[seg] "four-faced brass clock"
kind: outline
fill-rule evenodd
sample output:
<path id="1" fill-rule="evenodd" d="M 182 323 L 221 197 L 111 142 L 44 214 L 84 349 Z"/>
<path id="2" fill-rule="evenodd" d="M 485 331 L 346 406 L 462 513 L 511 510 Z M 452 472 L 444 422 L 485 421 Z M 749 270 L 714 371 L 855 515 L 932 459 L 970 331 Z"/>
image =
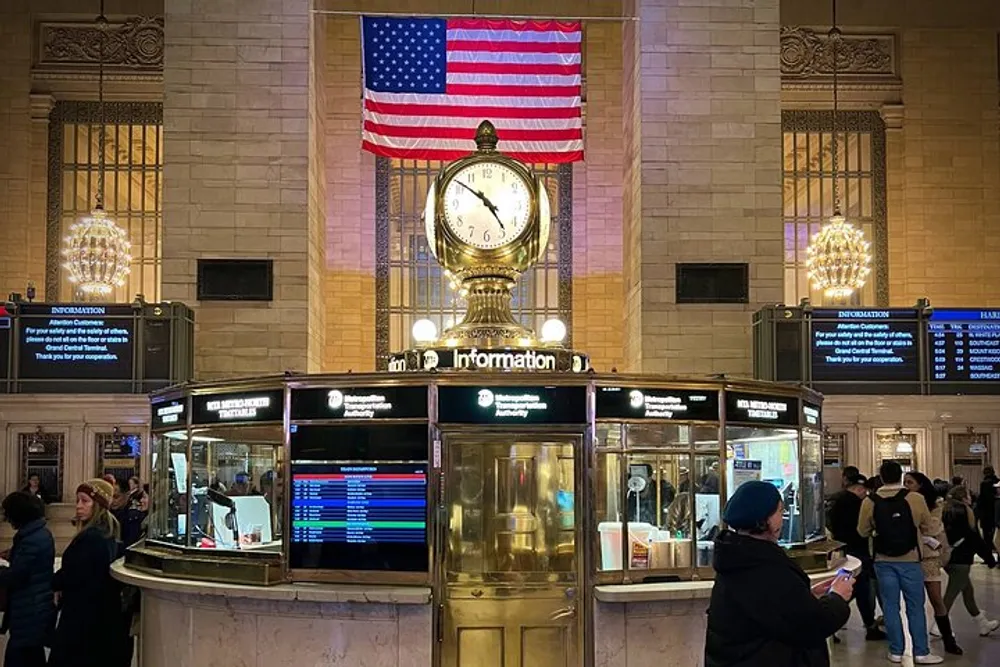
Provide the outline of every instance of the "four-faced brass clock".
<path id="1" fill-rule="evenodd" d="M 446 165 L 429 189 L 424 217 L 429 246 L 438 261 L 460 285 L 469 303 L 465 319 L 441 336 L 451 345 L 529 347 L 536 344 L 534 333 L 516 322 L 510 310 L 511 291 L 517 278 L 541 258 L 547 247 L 550 225 L 550 207 L 544 184 L 527 165 L 497 151 L 497 132 L 488 120 L 478 127 L 476 138 L 477 152 Z"/>

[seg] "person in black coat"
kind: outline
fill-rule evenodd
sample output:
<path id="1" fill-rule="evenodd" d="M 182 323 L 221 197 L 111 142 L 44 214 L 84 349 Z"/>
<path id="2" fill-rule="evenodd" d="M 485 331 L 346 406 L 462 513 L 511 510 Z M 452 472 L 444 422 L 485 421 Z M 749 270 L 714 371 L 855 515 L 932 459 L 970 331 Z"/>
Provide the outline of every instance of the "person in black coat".
<path id="1" fill-rule="evenodd" d="M 857 527 L 863 500 L 867 495 L 865 484 L 867 480 L 864 476 L 858 475 L 845 483 L 845 488 L 831 497 L 827 514 L 827 525 L 833 539 L 844 544 L 845 553 L 859 559 L 863 565 L 857 575 L 854 593 L 854 600 L 866 629 L 866 640 L 873 641 L 885 639 L 887 635 L 878 628 L 875 616 L 874 562 L 870 550 L 869 540 L 860 536 Z"/>
<path id="2" fill-rule="evenodd" d="M 7 519 L 16 530 L 12 547 L 8 555 L 9 567 L 0 568 L 0 587 L 7 593 L 1 631 L 9 633 L 4 662 L 5 667 L 43 667 L 45 663 L 44 648 L 54 627 L 55 617 L 51 586 L 53 577 L 55 552 L 54 541 L 44 518 L 44 506 L 31 496 L 22 492 L 9 494 L 2 502 L 2 509 Z"/>
<path id="3" fill-rule="evenodd" d="M 782 527 L 783 506 L 777 488 L 765 482 L 751 481 L 740 485 L 726 506 L 723 517 L 729 528 L 716 539 L 714 555 L 715 581 L 709 606 L 705 651 L 705 667 L 828 667 L 830 663 L 826 641 L 848 621 L 850 614 L 849 604 L 855 582 L 851 576 L 841 576 L 811 588 L 809 578 L 777 543 Z"/>
<path id="4" fill-rule="evenodd" d="M 77 490 L 76 509 L 80 530 L 63 553 L 61 568 L 54 578 L 53 587 L 60 605 L 61 615 L 56 629 L 48 664 L 52 667 L 105 667 L 117 663 L 118 655 L 123 651 L 121 587 L 110 575 L 110 566 L 119 553 L 118 536 L 120 527 L 108 510 L 114 494 L 113 487 L 101 478 L 82 483 Z"/>

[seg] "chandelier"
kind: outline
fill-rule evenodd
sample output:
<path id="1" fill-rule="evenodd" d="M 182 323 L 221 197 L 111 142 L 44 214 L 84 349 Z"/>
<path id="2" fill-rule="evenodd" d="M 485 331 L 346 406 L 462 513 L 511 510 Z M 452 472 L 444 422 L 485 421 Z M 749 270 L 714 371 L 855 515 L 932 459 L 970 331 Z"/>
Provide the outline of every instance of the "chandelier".
<path id="1" fill-rule="evenodd" d="M 102 0 L 97 21 L 101 36 L 99 47 L 99 84 L 98 95 L 99 105 L 98 162 L 96 204 L 89 216 L 85 216 L 73 223 L 64 241 L 62 253 L 65 259 L 64 268 L 69 272 L 69 279 L 86 297 L 103 297 L 111 294 L 115 288 L 123 286 L 130 272 L 131 258 L 131 246 L 127 234 L 104 209 L 105 151 L 104 56 L 107 21 Z"/>
<path id="2" fill-rule="evenodd" d="M 829 35 L 832 51 L 833 103 L 832 141 L 831 145 L 833 172 L 833 214 L 818 232 L 811 237 L 807 252 L 806 264 L 808 277 L 814 289 L 821 290 L 826 298 L 836 302 L 845 302 L 866 284 L 870 271 L 871 257 L 869 251 L 869 244 L 865 239 L 863 231 L 847 221 L 841 212 L 838 188 L 839 165 L 838 150 L 838 46 L 841 34 L 837 26 L 836 11 L 836 0 L 832 0 L 832 26 Z"/>
<path id="3" fill-rule="evenodd" d="M 99 204 L 89 215 L 80 219 L 72 224 L 64 241 L 63 255 L 66 259 L 65 267 L 69 272 L 69 280 L 84 294 L 90 296 L 106 296 L 111 294 L 114 288 L 123 286 L 130 271 L 131 258 L 129 242 L 125 233 Z"/>
<path id="4" fill-rule="evenodd" d="M 814 288 L 822 291 L 826 297 L 836 301 L 843 301 L 865 285 L 870 271 L 869 243 L 865 240 L 863 232 L 849 222 L 838 212 L 813 236 L 807 250 L 806 264 L 809 278 Z"/>

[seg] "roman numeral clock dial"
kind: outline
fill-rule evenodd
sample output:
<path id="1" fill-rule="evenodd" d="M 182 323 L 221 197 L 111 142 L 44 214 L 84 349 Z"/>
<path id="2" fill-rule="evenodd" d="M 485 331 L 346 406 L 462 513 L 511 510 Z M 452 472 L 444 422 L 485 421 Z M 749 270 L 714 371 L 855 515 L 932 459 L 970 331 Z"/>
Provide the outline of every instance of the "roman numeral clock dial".
<path id="1" fill-rule="evenodd" d="M 444 195 L 444 219 L 450 230 L 463 242 L 475 248 L 486 250 L 497 249 L 517 239 L 525 229 L 529 220 L 531 195 L 527 184 L 515 171 L 506 165 L 486 162 L 469 165 L 457 172 L 446 187 Z"/>

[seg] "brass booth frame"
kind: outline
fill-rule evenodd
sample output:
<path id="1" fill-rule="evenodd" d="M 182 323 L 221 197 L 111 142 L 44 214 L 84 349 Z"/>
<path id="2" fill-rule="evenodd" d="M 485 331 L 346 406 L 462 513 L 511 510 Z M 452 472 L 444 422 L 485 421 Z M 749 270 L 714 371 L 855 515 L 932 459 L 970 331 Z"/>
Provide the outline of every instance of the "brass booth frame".
<path id="1" fill-rule="evenodd" d="M 594 635 L 595 586 L 713 578 L 711 568 L 698 567 L 696 515 L 684 519 L 694 531 L 686 541 L 691 552 L 688 567 L 671 569 L 637 569 L 631 561 L 632 537 L 628 506 L 630 456 L 650 454 L 727 461 L 727 425 L 770 428 L 780 434 L 794 429 L 799 490 L 806 481 L 803 462 L 804 433 L 820 438 L 822 396 L 805 387 L 759 381 L 613 374 L 555 374 L 476 372 L 416 372 L 391 374 L 287 375 L 177 386 L 152 395 L 152 440 L 170 462 L 170 444 L 186 439 L 186 537 L 183 545 L 151 537 L 126 552 L 125 566 L 156 576 L 255 586 L 328 584 L 367 587 L 417 587 L 429 592 L 432 604 L 433 664 L 446 667 L 487 658 L 488 649 L 461 641 L 462 632 L 502 631 L 503 649 L 512 655 L 537 649 L 531 642 L 542 636 L 560 646 L 566 665 L 593 664 L 587 648 Z M 382 426 L 391 425 L 426 426 L 427 498 L 427 569 L 421 572 L 291 569 L 292 428 L 299 426 Z M 279 551 L 220 550 L 194 547 L 194 438 L 203 428 L 237 429 L 265 425 L 282 434 L 271 455 L 278 462 L 283 526 Z M 582 396 L 575 423 L 483 423 L 480 416 L 463 423 L 442 422 L 439 390 L 444 387 L 553 391 L 576 387 L 571 396 Z M 419 417 L 402 410 L 399 417 L 292 419 L 292 392 L 312 389 L 353 391 L 361 395 L 407 387 L 426 387 L 426 410 L 417 402 Z M 599 413 L 600 390 L 624 392 L 626 400 L 638 389 L 647 397 L 715 395 L 719 412 L 690 419 Z M 536 529 L 496 528 L 498 518 L 517 522 L 517 516 L 499 508 L 501 457 L 505 465 L 529 465 L 534 481 L 525 486 L 536 501 Z M 196 400 L 206 415 L 208 396 L 277 396 L 280 390 L 282 405 L 267 412 L 268 421 L 196 421 Z M 617 495 L 621 568 L 602 571 L 602 542 L 599 534 L 598 497 Z M 776 422 L 736 420 L 726 412 L 729 391 L 780 402 L 787 414 Z M 563 475 L 562 463 L 572 450 L 572 519 L 552 520 L 552 482 L 547 488 L 543 505 L 540 479 Z M 827 570 L 840 555 L 838 543 L 804 541 L 789 552 L 809 570 Z M 531 546 L 518 552 L 535 558 L 536 567 L 493 567 L 501 533 L 511 539 L 528 534 Z M 472 542 L 468 541 L 462 527 L 469 504 L 462 496 L 461 481 L 477 471 L 479 523 L 471 522 Z M 686 443 L 662 440 L 630 445 L 631 427 L 657 427 L 652 433 L 665 437 L 671 427 L 688 426 Z M 162 458 L 153 471 L 153 498 L 163 500 L 162 489 L 175 490 Z M 609 472 L 601 489 L 599 458 L 617 459 L 619 478 L 612 489 Z M 618 428 L 618 446 L 599 447 L 599 430 Z M 719 507 L 728 494 L 727 466 L 719 465 Z M 479 566 L 463 549 L 481 536 Z M 718 447 L 699 450 L 696 437 L 714 434 Z M 165 508 L 153 506 L 149 524 L 156 525 Z M 460 454 L 475 458 L 477 468 L 452 459 Z M 555 529 L 559 542 L 553 550 L 549 539 Z M 491 488 L 494 494 L 491 509 L 486 499 Z M 559 412 L 546 404 L 544 415 Z M 459 567 L 449 565 L 458 553 Z M 164 438 L 172 430 L 175 440 Z"/>
<path id="2" fill-rule="evenodd" d="M 581 584 L 635 583 L 636 570 L 597 571 L 594 477 L 598 453 L 595 444 L 595 427 L 600 423 L 633 424 L 680 424 L 718 428 L 719 451 L 698 454 L 717 454 L 719 461 L 726 461 L 726 434 L 725 393 L 731 391 L 754 393 L 792 400 L 800 414 L 803 400 L 819 406 L 823 397 L 804 387 L 758 381 L 614 374 L 557 375 L 461 372 L 453 374 L 436 373 L 308 375 L 287 375 L 182 385 L 152 394 L 154 441 L 162 432 L 184 430 L 187 436 L 186 456 L 190 466 L 192 451 L 192 430 L 204 426 L 193 421 L 192 400 L 201 396 L 283 389 L 282 419 L 269 422 L 230 421 L 223 424 L 229 428 L 267 423 L 282 426 L 281 482 L 284 490 L 282 552 L 219 551 L 160 541 L 153 536 L 128 552 L 127 565 L 167 576 L 245 584 L 270 585 L 292 581 L 335 583 L 368 583 L 433 586 L 442 579 L 441 562 L 442 551 L 444 470 L 442 462 L 450 443 L 467 436 L 513 437 L 528 436 L 534 441 L 555 435 L 579 437 L 583 449 L 576 458 L 580 483 L 577 487 L 577 525 L 584 547 L 580 550 Z M 426 573 L 305 570 L 289 570 L 287 559 L 290 537 L 291 459 L 290 454 L 291 392 L 308 388 L 371 388 L 425 385 L 428 389 L 427 419 L 311 420 L 293 422 L 297 424 L 428 424 L 428 547 L 430 567 Z M 460 425 L 438 423 L 437 387 L 444 386 L 586 387 L 585 422 L 574 424 L 514 425 Z M 664 419 L 597 418 L 595 410 L 596 389 L 610 386 L 654 390 L 693 390 L 718 391 L 719 421 Z M 156 423 L 156 408 L 174 400 L 184 404 L 184 420 L 167 425 Z M 711 577 L 711 570 L 693 568 L 668 574 L 684 579 Z M 800 454 L 803 430 L 821 433 L 821 421 L 807 426 L 799 420 L 797 441 Z M 728 479 L 720 474 L 720 496 L 726 498 Z M 624 508 L 625 469 L 622 465 L 621 501 Z M 812 559 L 815 568 L 825 564 L 826 557 Z M 190 473 L 186 479 L 190 498 L 192 481 Z M 154 478 L 154 484 L 168 483 Z M 827 553 L 826 547 L 816 553 Z"/>

